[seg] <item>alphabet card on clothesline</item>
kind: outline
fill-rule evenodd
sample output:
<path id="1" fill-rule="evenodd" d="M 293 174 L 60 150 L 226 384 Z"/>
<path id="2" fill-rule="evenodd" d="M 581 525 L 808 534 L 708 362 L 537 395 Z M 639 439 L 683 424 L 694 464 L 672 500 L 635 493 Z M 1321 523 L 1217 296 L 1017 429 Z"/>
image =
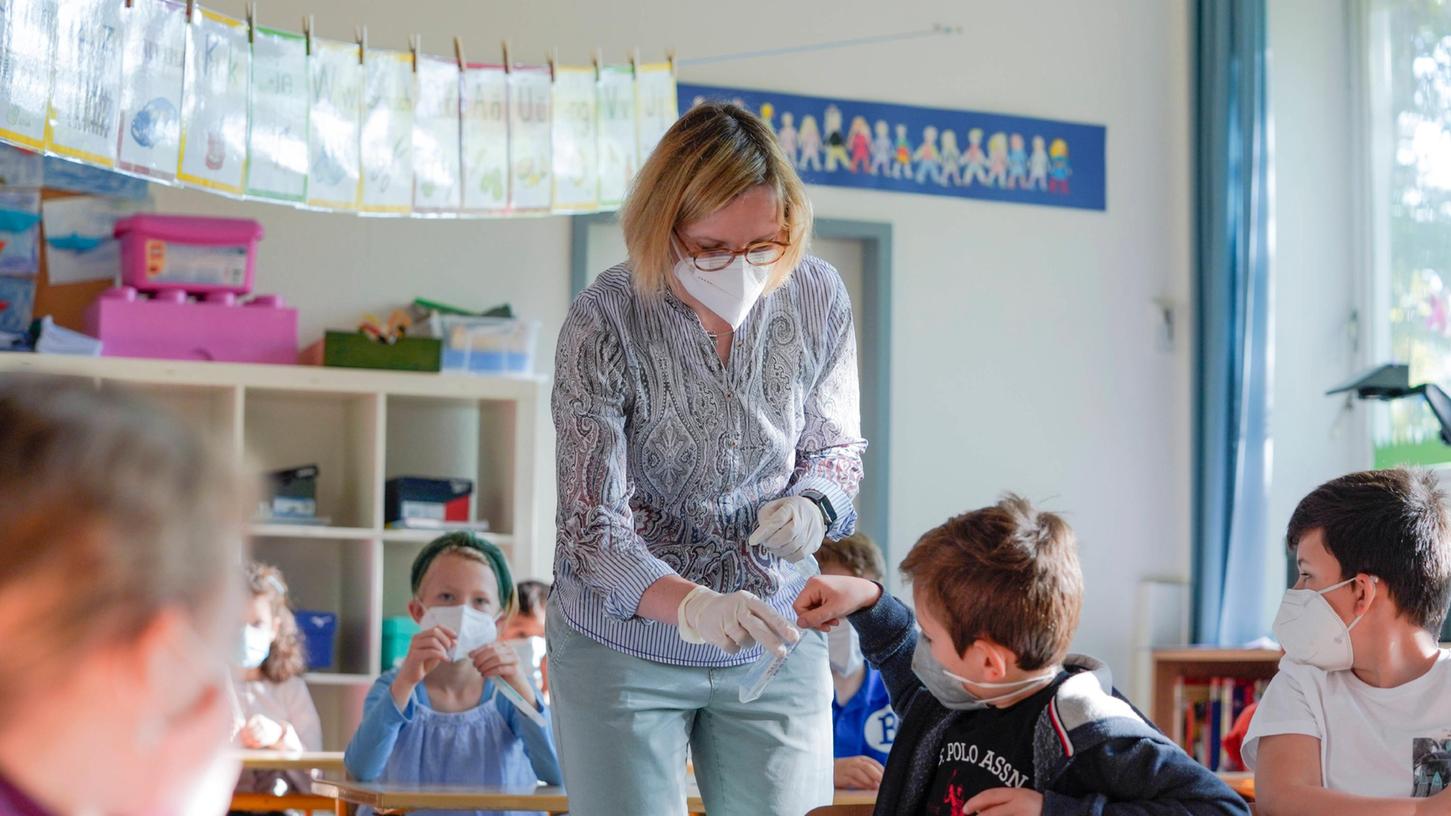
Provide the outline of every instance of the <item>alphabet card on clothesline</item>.
<path id="1" fill-rule="evenodd" d="M 121 84 L 119 144 L 117 167 L 126 172 L 164 181 L 173 179 L 177 169 L 180 140 L 180 117 L 185 67 L 186 23 L 185 6 L 173 0 L 136 0 L 129 10 L 121 61 L 121 74 L 126 80 Z"/>
<path id="2" fill-rule="evenodd" d="M 521 67 L 514 67 L 509 75 L 510 189 L 511 209 L 518 212 L 547 212 L 551 206 L 552 182 L 552 156 L 551 77 L 547 67 Z"/>
<path id="3" fill-rule="evenodd" d="M 501 66 L 471 64 L 464 73 L 460 84 L 461 102 L 461 167 L 464 211 L 475 213 L 495 213 L 505 211 L 509 204 L 509 188 L 511 172 L 509 122 L 508 75 Z"/>
<path id="4" fill-rule="evenodd" d="M 364 95 L 360 142 L 362 169 L 362 211 L 376 213 L 406 213 L 411 209 L 413 189 L 412 145 L 413 141 L 414 85 L 411 54 L 405 51 L 369 50 L 366 55 Z"/>
<path id="5" fill-rule="evenodd" d="M 357 44 L 315 40 L 310 61 L 311 85 L 311 106 L 309 122 L 309 174 L 308 205 L 328 209 L 353 209 L 357 207 L 359 188 L 359 132 L 364 79 L 362 68 L 358 63 Z"/>
<path id="6" fill-rule="evenodd" d="M 308 62 L 305 36 L 258 26 L 253 34 L 246 194 L 253 197 L 297 203 L 305 201 L 308 176 L 308 125 L 309 113 L 308 84 Z"/>
<path id="7" fill-rule="evenodd" d="M 187 183 L 232 195 L 243 193 L 243 173 L 247 154 L 248 100 L 251 52 L 245 22 L 201 8 L 188 28 L 187 61 L 182 111 L 181 152 L 177 178 Z"/>
<path id="8" fill-rule="evenodd" d="M 54 69 L 46 135 L 47 150 L 56 155 L 85 161 L 95 166 L 108 168 L 114 165 L 117 149 L 116 136 L 120 104 L 123 27 L 121 17 L 125 7 L 113 0 L 67 0 L 58 6 Z"/>
<path id="9" fill-rule="evenodd" d="M 412 137 L 414 183 L 413 196 L 413 211 L 421 213 L 456 213 L 460 206 L 460 72 L 455 62 L 419 55 L 417 69 L 417 82 Z"/>

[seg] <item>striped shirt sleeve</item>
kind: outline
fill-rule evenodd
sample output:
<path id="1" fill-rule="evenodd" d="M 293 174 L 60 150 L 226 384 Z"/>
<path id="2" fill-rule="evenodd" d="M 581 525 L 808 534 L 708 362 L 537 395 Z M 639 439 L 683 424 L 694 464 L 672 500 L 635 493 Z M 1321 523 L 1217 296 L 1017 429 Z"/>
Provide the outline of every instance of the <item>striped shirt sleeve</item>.
<path id="1" fill-rule="evenodd" d="M 625 420 L 628 383 L 625 358 L 618 336 L 605 322 L 594 298 L 586 295 L 575 300 L 562 330 L 557 351 L 552 410 L 557 436 L 557 469 L 558 491 L 557 550 L 583 584 L 603 596 L 605 613 L 622 621 L 635 616 L 645 589 L 674 570 L 652 554 L 636 531 L 630 501 L 633 492 L 627 474 L 627 446 Z"/>

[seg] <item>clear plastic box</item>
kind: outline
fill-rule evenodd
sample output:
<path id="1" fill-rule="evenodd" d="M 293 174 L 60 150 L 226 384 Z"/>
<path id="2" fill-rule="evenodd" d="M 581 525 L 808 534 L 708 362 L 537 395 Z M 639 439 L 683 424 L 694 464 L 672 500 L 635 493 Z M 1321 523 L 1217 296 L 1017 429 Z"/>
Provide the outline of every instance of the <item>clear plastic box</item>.
<path id="1" fill-rule="evenodd" d="M 534 370 L 535 349 L 540 327 L 539 321 L 512 318 L 436 315 L 430 321 L 430 332 L 443 341 L 442 371 L 478 374 L 531 374 Z"/>

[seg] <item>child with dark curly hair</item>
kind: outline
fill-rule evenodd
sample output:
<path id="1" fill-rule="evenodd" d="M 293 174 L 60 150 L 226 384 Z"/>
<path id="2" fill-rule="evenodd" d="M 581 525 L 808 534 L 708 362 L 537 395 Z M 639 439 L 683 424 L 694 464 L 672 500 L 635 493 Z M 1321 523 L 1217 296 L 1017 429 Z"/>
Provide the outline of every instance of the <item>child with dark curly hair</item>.
<path id="1" fill-rule="evenodd" d="M 288 588 L 278 568 L 253 561 L 246 569 L 247 598 L 242 639 L 242 673 L 236 687 L 240 726 L 236 739 L 242 748 L 265 750 L 317 751 L 322 749 L 321 722 L 302 675 L 307 669 L 303 641 L 288 601 Z M 280 794 L 310 791 L 306 774 L 269 771 L 245 771 L 238 785 L 238 791 Z"/>

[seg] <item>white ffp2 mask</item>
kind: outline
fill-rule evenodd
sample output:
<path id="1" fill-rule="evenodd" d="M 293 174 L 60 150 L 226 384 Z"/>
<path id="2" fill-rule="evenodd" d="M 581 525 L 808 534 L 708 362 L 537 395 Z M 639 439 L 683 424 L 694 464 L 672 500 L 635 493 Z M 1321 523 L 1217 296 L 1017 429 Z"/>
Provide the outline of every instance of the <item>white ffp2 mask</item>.
<path id="1" fill-rule="evenodd" d="M 739 328 L 764 290 L 772 267 L 749 264 L 744 255 L 738 255 L 727 268 L 714 272 L 701 272 L 689 257 L 682 258 L 674 267 L 674 273 L 687 293 L 716 315 L 730 324 L 732 329 Z"/>
<path id="2" fill-rule="evenodd" d="M 492 617 L 468 605 L 430 607 L 419 622 L 421 628 L 426 630 L 435 626 L 442 626 L 457 634 L 456 644 L 448 654 L 448 659 L 455 662 L 468 659 L 468 654 L 480 647 L 497 641 L 497 625 Z"/>
<path id="3" fill-rule="evenodd" d="M 1352 577 L 1322 590 L 1304 589 L 1290 589 L 1286 591 L 1273 625 L 1273 632 L 1286 653 L 1286 657 L 1293 662 L 1318 668 L 1328 672 L 1349 669 L 1353 664 L 1353 651 L 1350 632 L 1364 618 L 1364 612 L 1346 625 L 1323 595 L 1354 582 Z M 1371 576 L 1372 584 L 1378 583 L 1378 578 Z"/>

